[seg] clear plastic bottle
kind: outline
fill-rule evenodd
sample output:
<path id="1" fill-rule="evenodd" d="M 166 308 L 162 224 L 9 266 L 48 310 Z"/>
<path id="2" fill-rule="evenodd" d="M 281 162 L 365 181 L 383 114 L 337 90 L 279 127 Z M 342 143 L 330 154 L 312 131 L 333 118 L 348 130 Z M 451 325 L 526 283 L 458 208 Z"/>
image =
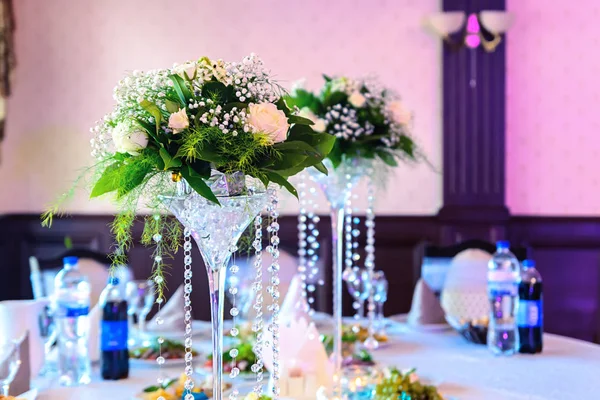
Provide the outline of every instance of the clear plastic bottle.
<path id="1" fill-rule="evenodd" d="M 520 265 L 514 254 L 509 251 L 509 241 L 498 241 L 497 250 L 488 264 L 488 296 L 490 303 L 490 318 L 487 339 L 488 348 L 495 354 L 502 355 L 510 355 L 518 351 L 518 332 L 515 319 L 517 306 L 518 285 L 520 280 Z"/>
<path id="2" fill-rule="evenodd" d="M 58 336 L 60 384 L 64 386 L 73 386 L 86 384 L 90 382 L 91 367 L 88 352 L 89 315 L 90 299 L 90 285 L 87 278 L 78 270 L 78 257 L 65 257 L 63 261 L 64 267 L 55 277 L 55 289 L 54 293 L 55 309 L 55 320 Z"/>

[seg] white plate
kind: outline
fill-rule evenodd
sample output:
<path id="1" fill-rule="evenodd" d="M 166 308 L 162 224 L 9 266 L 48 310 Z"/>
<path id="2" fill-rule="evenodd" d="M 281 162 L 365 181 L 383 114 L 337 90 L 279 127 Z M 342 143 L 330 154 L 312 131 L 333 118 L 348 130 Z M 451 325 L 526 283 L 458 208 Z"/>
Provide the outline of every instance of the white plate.
<path id="1" fill-rule="evenodd" d="M 408 314 L 400 314 L 402 315 L 397 315 L 390 317 L 390 320 L 403 324 L 407 328 L 414 331 L 425 332 L 441 332 L 453 329 L 449 324 L 445 323 L 434 324 L 420 325 L 412 325 L 408 323 Z"/>

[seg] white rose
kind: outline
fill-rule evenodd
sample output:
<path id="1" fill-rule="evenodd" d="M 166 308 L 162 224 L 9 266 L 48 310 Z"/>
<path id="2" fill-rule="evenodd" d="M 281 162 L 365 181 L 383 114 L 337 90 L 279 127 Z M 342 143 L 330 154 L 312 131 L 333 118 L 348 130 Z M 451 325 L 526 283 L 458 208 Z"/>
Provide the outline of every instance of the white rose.
<path id="1" fill-rule="evenodd" d="M 388 110 L 390 113 L 394 122 L 403 125 L 408 125 L 410 122 L 412 117 L 411 113 L 407 109 L 402 102 L 398 101 L 392 101 L 388 106 Z"/>
<path id="2" fill-rule="evenodd" d="M 189 126 L 189 121 L 185 107 L 177 112 L 171 114 L 169 118 L 168 125 L 169 128 L 173 129 L 173 133 L 176 134 L 181 132 Z"/>
<path id="3" fill-rule="evenodd" d="M 130 126 L 124 123 L 119 123 L 112 131 L 112 138 L 117 152 L 122 153 L 129 153 L 130 155 L 137 156 L 141 150 L 147 147 L 148 143 L 148 136 L 145 132 L 138 130 L 131 130 Z"/>
<path id="4" fill-rule="evenodd" d="M 253 132 L 267 134 L 271 141 L 271 143 L 275 143 L 285 141 L 287 137 L 287 133 L 289 128 L 289 124 L 286 116 L 283 111 L 279 110 L 274 103 L 263 103 L 255 104 L 253 103 L 248 105 L 248 122 L 252 128 Z"/>
<path id="5" fill-rule="evenodd" d="M 195 62 L 191 62 L 191 61 L 180 65 L 178 65 L 174 68 L 174 72 L 180 76 L 184 79 L 194 79 L 197 69 L 197 63 Z"/>
<path id="6" fill-rule="evenodd" d="M 364 106 L 366 102 L 366 98 L 358 91 L 354 91 L 348 98 L 349 103 L 356 108 L 360 108 Z"/>
<path id="7" fill-rule="evenodd" d="M 298 114 L 298 116 L 309 119 L 309 120 L 313 121 L 312 129 L 316 132 L 324 132 L 326 129 L 326 121 L 320 118 L 315 114 L 307 107 L 303 107 Z"/>

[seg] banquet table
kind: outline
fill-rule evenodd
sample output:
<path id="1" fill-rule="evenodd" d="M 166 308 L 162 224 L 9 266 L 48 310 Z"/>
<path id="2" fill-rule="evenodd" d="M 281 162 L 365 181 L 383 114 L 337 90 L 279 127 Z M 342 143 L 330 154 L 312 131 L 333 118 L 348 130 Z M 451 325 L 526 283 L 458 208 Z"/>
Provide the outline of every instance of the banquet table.
<path id="1" fill-rule="evenodd" d="M 600 398 L 600 346 L 577 340 L 549 334 L 544 334 L 544 353 L 536 355 L 517 355 L 510 357 L 500 357 L 492 355 L 485 346 L 471 344 L 452 330 L 428 331 L 411 328 L 404 324 L 395 323 L 389 330 L 391 341 L 373 353 L 375 359 L 379 364 L 393 366 L 403 369 L 416 368 L 418 376 L 424 380 L 437 385 L 443 394 L 453 400 L 588 400 Z M 101 381 L 96 365 L 92 383 L 86 386 L 71 388 L 57 387 L 54 381 L 37 383 L 40 388 L 38 400 L 71 400 L 94 399 L 130 400 L 145 387 L 155 383 L 159 369 L 155 366 L 142 366 L 131 364 L 129 379 L 117 381 Z M 177 377 L 182 373 L 183 366 L 163 368 L 163 372 L 170 377 Z M 202 340 L 207 341 L 205 334 Z"/>

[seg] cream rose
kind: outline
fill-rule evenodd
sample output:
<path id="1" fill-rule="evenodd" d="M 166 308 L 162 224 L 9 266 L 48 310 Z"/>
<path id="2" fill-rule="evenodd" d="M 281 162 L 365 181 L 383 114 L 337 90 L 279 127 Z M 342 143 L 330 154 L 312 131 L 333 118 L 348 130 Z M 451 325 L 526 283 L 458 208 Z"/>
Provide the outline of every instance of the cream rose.
<path id="1" fill-rule="evenodd" d="M 119 123 L 112 131 L 112 138 L 117 152 L 122 153 L 128 153 L 131 155 L 135 156 L 139 155 L 141 150 L 147 147 L 148 143 L 148 135 L 144 132 L 140 130 L 132 130 L 130 126 L 124 123 Z"/>
<path id="2" fill-rule="evenodd" d="M 169 128 L 173 129 L 173 133 L 176 134 L 181 132 L 189 126 L 189 121 L 185 107 L 177 112 L 171 114 L 169 118 L 168 125 Z"/>
<path id="3" fill-rule="evenodd" d="M 364 106 L 366 102 L 366 99 L 364 95 L 363 95 L 358 91 L 354 91 L 348 98 L 349 103 L 353 106 L 357 108 L 360 108 Z"/>
<path id="4" fill-rule="evenodd" d="M 198 67 L 197 63 L 195 62 L 190 61 L 183 64 L 179 65 L 174 68 L 174 72 L 176 73 L 184 79 L 194 79 Z"/>
<path id="5" fill-rule="evenodd" d="M 394 122 L 403 125 L 407 125 L 410 123 L 412 116 L 410 112 L 406 108 L 402 102 L 398 101 L 392 101 L 388 106 L 388 110 L 390 113 Z"/>
<path id="6" fill-rule="evenodd" d="M 313 123 L 312 128 L 315 132 L 324 132 L 326 129 L 326 122 L 325 120 L 320 118 L 315 114 L 307 107 L 303 107 L 298 114 L 298 116 L 309 119 L 314 122 Z"/>
<path id="7" fill-rule="evenodd" d="M 252 128 L 253 132 L 266 134 L 270 138 L 271 143 L 275 143 L 285 141 L 287 137 L 287 133 L 289 128 L 289 124 L 286 116 L 283 111 L 279 110 L 274 103 L 263 103 L 255 104 L 253 103 L 248 105 L 248 122 Z"/>

